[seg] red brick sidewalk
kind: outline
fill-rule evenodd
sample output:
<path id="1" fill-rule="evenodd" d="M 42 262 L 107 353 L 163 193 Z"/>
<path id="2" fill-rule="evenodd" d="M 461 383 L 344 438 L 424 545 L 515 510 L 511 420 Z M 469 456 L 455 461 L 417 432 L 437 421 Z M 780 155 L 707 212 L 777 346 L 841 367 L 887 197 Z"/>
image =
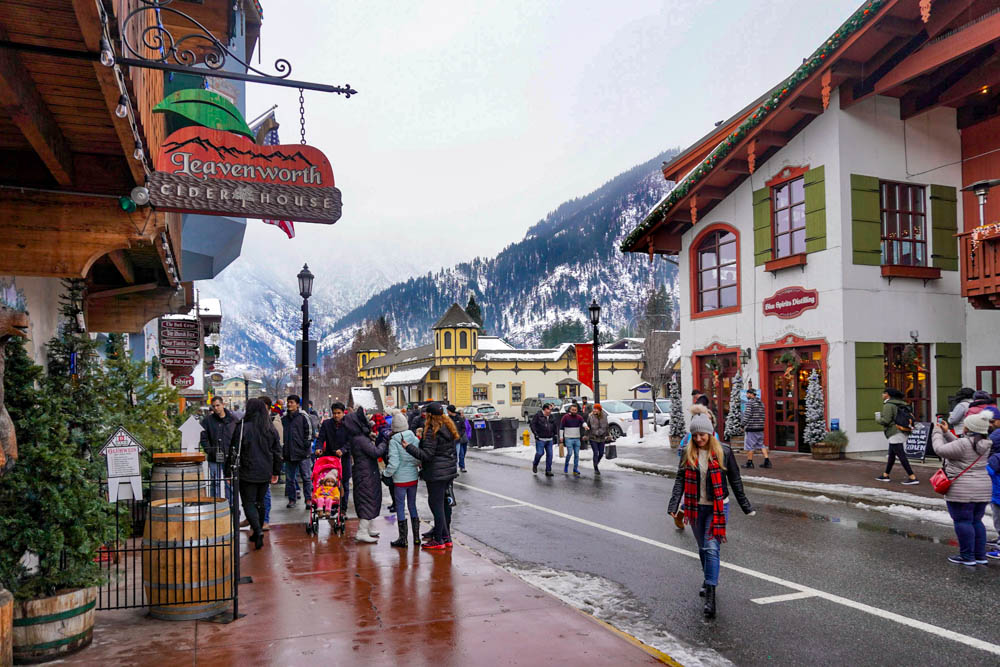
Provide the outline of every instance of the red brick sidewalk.
<path id="1" fill-rule="evenodd" d="M 439 552 L 394 549 L 388 545 L 392 538 L 384 532 L 378 545 L 359 545 L 352 540 L 357 522 L 351 521 L 345 538 L 330 537 L 325 525 L 317 539 L 307 537 L 301 524 L 273 526 L 263 550 L 247 553 L 241 560 L 242 574 L 253 576 L 253 584 L 240 586 L 240 611 L 248 615 L 226 626 L 205 621 L 172 622 L 151 620 L 140 610 L 98 612 L 93 646 L 62 662 L 70 664 L 173 665 L 304 665 L 443 665 L 550 664 L 621 665 L 660 664 L 652 655 L 595 621 L 456 544 L 454 550 Z"/>

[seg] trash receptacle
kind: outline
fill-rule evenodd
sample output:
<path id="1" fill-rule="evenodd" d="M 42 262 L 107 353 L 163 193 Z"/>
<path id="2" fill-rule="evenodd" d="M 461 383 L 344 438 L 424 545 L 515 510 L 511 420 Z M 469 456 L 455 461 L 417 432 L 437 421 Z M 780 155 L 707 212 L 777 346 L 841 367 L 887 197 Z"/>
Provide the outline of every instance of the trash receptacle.
<path id="1" fill-rule="evenodd" d="M 476 420 L 472 422 L 472 435 L 470 444 L 474 447 L 494 447 L 494 442 L 493 433 L 485 420 Z"/>
<path id="2" fill-rule="evenodd" d="M 493 432 L 494 447 L 498 448 L 515 447 L 517 443 L 517 428 L 518 420 L 513 418 L 504 418 L 502 419 L 490 422 L 490 427 Z"/>

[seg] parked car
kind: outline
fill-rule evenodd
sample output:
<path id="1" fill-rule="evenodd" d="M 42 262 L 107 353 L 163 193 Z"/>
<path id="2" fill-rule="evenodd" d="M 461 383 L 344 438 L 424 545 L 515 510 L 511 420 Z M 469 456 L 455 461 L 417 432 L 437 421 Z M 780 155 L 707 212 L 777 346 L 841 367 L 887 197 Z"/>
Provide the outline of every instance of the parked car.
<path id="1" fill-rule="evenodd" d="M 477 403 L 463 409 L 463 414 L 466 419 L 477 420 L 497 420 L 501 419 L 501 415 L 491 403 Z"/>
<path id="2" fill-rule="evenodd" d="M 640 409 L 646 411 L 651 418 L 654 414 L 657 426 L 665 426 L 669 424 L 670 418 L 671 405 L 669 399 L 660 398 L 655 401 L 655 409 L 653 399 L 627 399 L 623 401 L 634 409 Z"/>
<path id="3" fill-rule="evenodd" d="M 600 403 L 603 410 L 607 413 L 609 424 L 609 433 L 613 440 L 622 437 L 629 429 L 633 421 L 632 416 L 633 408 L 623 401 L 613 400 L 602 400 Z M 562 405 L 559 412 L 564 414 L 568 412 L 570 407 L 573 403 L 570 401 Z"/>
<path id="4" fill-rule="evenodd" d="M 530 397 L 523 400 L 521 411 L 521 419 L 524 421 L 530 421 L 536 413 L 540 411 L 545 404 L 550 404 L 557 407 L 561 402 L 559 398 L 545 397 Z"/>

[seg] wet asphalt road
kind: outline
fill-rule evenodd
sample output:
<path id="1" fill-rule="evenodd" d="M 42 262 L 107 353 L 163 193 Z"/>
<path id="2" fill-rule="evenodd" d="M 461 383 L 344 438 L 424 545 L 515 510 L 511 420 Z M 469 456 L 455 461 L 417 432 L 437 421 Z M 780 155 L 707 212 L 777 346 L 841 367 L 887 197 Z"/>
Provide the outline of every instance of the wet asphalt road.
<path id="1" fill-rule="evenodd" d="M 532 474 L 528 463 L 491 454 L 469 451 L 468 472 L 456 481 L 473 488 L 455 488 L 459 502 L 453 523 L 456 530 L 488 546 L 517 568 L 550 568 L 591 574 L 620 584 L 647 615 L 646 620 L 693 647 L 710 648 L 738 665 L 774 664 L 785 665 L 1000 665 L 1000 626 L 1000 560 L 986 567 L 969 568 L 946 563 L 946 556 L 957 551 L 950 526 L 892 516 L 885 513 L 799 497 L 750 491 L 750 498 L 759 511 L 755 517 L 744 516 L 734 501 L 721 560 L 749 569 L 751 573 L 722 569 L 718 594 L 718 618 L 704 621 L 697 592 L 702 580 L 698 559 L 635 539 L 645 538 L 698 554 L 691 531 L 678 532 L 665 511 L 673 479 L 608 469 L 599 479 L 581 462 L 585 477 L 574 479 L 559 472 L 552 478 Z M 811 597 L 760 605 L 751 600 L 798 592 L 766 577 L 770 576 L 844 598 L 841 602 Z M 886 612 L 988 643 L 979 648 L 886 618 Z M 475 489 L 493 492 L 630 534 L 622 535 L 516 503 Z"/>

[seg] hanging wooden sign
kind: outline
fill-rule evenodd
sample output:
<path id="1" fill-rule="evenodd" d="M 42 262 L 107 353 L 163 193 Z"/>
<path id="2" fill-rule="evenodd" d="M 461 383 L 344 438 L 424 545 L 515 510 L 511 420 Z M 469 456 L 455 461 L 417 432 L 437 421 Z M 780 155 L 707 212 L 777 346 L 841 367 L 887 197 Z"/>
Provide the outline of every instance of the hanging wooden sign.
<path id="1" fill-rule="evenodd" d="M 304 145 L 259 146 L 243 136 L 230 132 L 202 127 L 184 127 L 165 139 L 147 184 L 151 205 L 160 210 L 257 218 L 277 219 L 334 224 L 341 216 L 341 193 L 334 185 L 334 176 L 328 159 L 318 148 Z"/>
<path id="2" fill-rule="evenodd" d="M 784 319 L 789 319 L 797 317 L 804 311 L 818 307 L 818 291 L 796 286 L 779 290 L 773 295 L 763 300 L 763 315 L 768 316 L 772 315 Z"/>

